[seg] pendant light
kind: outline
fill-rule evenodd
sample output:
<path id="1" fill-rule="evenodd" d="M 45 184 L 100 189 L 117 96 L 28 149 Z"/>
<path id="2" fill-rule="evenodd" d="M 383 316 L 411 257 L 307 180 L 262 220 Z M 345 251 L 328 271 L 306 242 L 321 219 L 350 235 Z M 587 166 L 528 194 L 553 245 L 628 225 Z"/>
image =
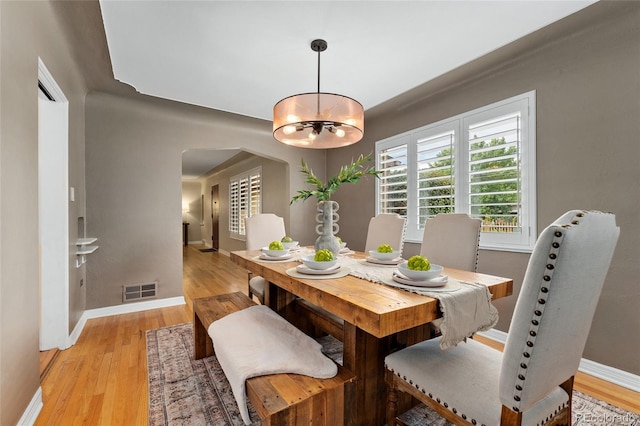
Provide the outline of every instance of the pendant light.
<path id="1" fill-rule="evenodd" d="M 275 139 L 283 143 L 294 146 L 319 149 L 343 147 L 357 142 L 362 138 L 364 131 L 364 115 L 363 106 L 355 100 L 349 97 L 337 94 L 320 92 L 320 53 L 327 49 L 327 41 L 319 39 L 311 41 L 311 49 L 318 54 L 318 69 L 317 92 L 297 94 L 283 99 L 274 106 L 273 121 L 273 134 Z"/>

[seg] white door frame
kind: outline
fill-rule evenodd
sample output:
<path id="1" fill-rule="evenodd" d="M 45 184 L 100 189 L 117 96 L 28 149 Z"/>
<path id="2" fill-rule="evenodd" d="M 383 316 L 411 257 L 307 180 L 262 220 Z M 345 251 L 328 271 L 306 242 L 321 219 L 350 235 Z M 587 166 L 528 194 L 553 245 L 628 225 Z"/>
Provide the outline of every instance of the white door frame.
<path id="1" fill-rule="evenodd" d="M 56 101 L 51 101 L 39 92 L 38 107 L 38 175 L 39 223 L 40 278 L 40 351 L 55 348 L 65 349 L 69 347 L 69 218 L 68 135 L 68 101 L 40 58 L 38 62 L 38 72 L 39 80 Z"/>

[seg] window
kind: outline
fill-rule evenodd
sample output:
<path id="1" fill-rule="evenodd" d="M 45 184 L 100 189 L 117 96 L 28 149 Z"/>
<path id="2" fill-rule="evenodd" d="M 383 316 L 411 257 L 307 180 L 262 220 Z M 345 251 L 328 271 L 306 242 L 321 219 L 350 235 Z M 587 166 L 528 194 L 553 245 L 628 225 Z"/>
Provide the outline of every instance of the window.
<path id="1" fill-rule="evenodd" d="M 482 248 L 515 251 L 531 251 L 535 242 L 536 231 L 535 174 L 535 91 L 525 94 L 380 141 L 376 142 L 376 168 L 383 173 L 377 182 L 376 213 L 397 213 L 407 218 L 407 241 L 421 242 L 425 221 L 439 213 L 466 213 L 483 221 L 480 244 Z"/>
<path id="2" fill-rule="evenodd" d="M 229 230 L 231 238 L 236 238 L 243 239 L 246 234 L 245 227 L 245 218 L 261 212 L 261 168 L 259 167 L 245 173 L 235 176 L 230 179 L 229 190 Z"/>

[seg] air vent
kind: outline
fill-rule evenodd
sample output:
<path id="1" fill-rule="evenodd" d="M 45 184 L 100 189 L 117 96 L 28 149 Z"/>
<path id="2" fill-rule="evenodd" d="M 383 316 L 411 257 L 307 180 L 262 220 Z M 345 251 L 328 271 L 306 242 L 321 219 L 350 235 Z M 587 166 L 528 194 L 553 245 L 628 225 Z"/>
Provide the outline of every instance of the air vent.
<path id="1" fill-rule="evenodd" d="M 155 298 L 157 294 L 157 289 L 158 281 L 155 282 L 138 284 L 128 285 L 123 286 L 123 302 L 128 302 L 140 300 L 147 299 Z"/>

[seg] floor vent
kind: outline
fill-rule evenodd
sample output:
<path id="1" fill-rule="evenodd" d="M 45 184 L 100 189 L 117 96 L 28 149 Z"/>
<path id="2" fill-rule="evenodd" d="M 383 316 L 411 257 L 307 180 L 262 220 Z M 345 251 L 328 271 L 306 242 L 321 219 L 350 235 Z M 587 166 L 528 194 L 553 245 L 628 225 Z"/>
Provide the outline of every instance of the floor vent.
<path id="1" fill-rule="evenodd" d="M 128 285 L 123 286 L 123 302 L 129 302 L 144 299 L 148 299 L 155 298 L 157 294 L 157 288 L 158 282 L 138 284 Z"/>

